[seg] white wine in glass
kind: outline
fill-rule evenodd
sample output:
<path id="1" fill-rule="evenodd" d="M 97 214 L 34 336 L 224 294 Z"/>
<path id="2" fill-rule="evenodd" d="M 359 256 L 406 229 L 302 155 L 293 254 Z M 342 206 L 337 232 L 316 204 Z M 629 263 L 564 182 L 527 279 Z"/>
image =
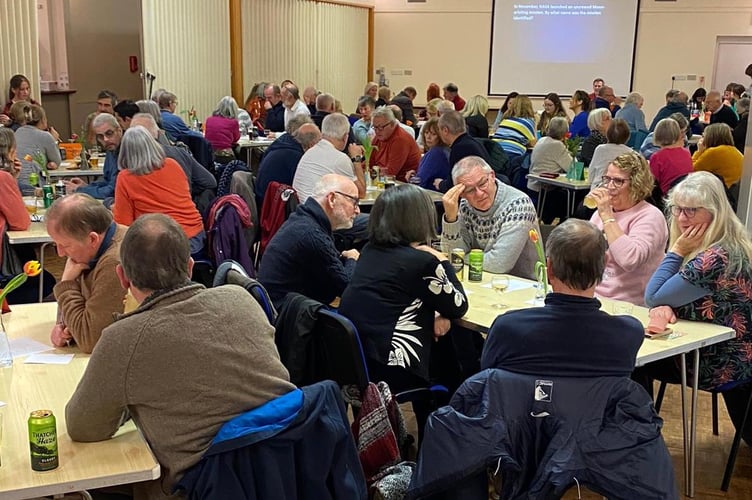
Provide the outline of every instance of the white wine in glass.
<path id="1" fill-rule="evenodd" d="M 502 276 L 493 278 L 491 284 L 493 289 L 500 294 L 503 294 L 509 286 L 509 278 L 505 276 Z M 502 309 L 509 307 L 505 304 L 501 303 L 493 304 L 493 308 Z"/>

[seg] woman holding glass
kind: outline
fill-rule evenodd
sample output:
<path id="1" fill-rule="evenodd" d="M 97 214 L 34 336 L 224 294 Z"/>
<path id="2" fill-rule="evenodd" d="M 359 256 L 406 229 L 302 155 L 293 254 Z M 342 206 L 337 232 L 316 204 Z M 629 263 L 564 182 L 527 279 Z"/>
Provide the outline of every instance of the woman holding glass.
<path id="1" fill-rule="evenodd" d="M 446 384 L 447 371 L 457 363 L 452 363 L 451 320 L 461 318 L 468 309 L 467 297 L 447 256 L 430 246 L 431 240 L 435 239 L 436 218 L 434 205 L 427 193 L 416 186 L 407 184 L 388 189 L 376 199 L 369 220 L 369 241 L 361 253 L 350 283 L 342 295 L 339 311 L 353 322 L 358 329 L 371 379 L 386 381 L 394 393 L 428 386 L 430 381 L 435 379 Z M 415 408 L 420 429 L 428 412 Z M 431 358 L 437 354 L 447 358 L 435 363 Z M 449 332 L 450 337 L 442 340 Z"/>
<path id="2" fill-rule="evenodd" d="M 647 282 L 663 258 L 668 237 L 666 221 L 659 209 L 644 200 L 652 194 L 654 180 L 647 161 L 635 151 L 618 156 L 611 162 L 602 178 L 602 184 L 591 191 L 587 196 L 597 204 L 597 210 L 592 216 L 590 221 L 602 230 L 609 246 L 606 258 L 606 266 L 601 283 L 596 288 L 596 294 L 602 297 L 629 302 L 638 305 L 642 305 Z"/>
<path id="3" fill-rule="evenodd" d="M 717 177 L 706 171 L 691 174 L 670 191 L 668 199 L 670 234 L 670 249 L 648 284 L 644 300 L 651 309 L 650 317 L 661 316 L 670 322 L 675 322 L 677 318 L 723 325 L 735 330 L 736 338 L 700 349 L 699 389 L 712 390 L 727 385 L 722 392 L 731 419 L 737 429 L 741 424 L 750 389 L 749 385 L 730 388 L 735 382 L 752 378 L 752 246 L 752 242 L 747 231 L 730 206 L 723 185 Z M 652 378 L 679 384 L 681 371 L 678 357 L 649 364 L 635 373 L 636 377 L 643 376 L 641 381 L 652 395 Z M 749 422 L 742 437 L 752 446 L 752 426 Z"/>

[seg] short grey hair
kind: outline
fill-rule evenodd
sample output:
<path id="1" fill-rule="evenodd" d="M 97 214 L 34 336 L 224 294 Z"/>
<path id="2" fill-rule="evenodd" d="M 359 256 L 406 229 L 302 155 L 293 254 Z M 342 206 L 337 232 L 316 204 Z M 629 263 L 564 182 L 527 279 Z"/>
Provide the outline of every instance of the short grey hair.
<path id="1" fill-rule="evenodd" d="M 317 126 L 310 121 L 311 126 L 304 129 L 303 126 L 308 123 L 304 123 L 291 136 L 300 144 L 304 151 L 309 149 L 321 140 L 321 133 Z"/>
<path id="2" fill-rule="evenodd" d="M 458 111 L 449 111 L 440 115 L 438 129 L 446 128 L 451 135 L 459 135 L 466 132 L 466 123 L 464 118 Z"/>
<path id="3" fill-rule="evenodd" d="M 750 106 L 750 98 L 748 97 L 743 97 L 736 102 L 736 109 L 737 113 L 741 115 L 742 114 L 748 112 L 749 112 Z"/>
<path id="4" fill-rule="evenodd" d="M 547 130 L 547 135 L 553 139 L 560 140 L 564 138 L 569 130 L 569 123 L 567 119 L 563 117 L 557 116 L 550 120 Z"/>
<path id="5" fill-rule="evenodd" d="M 570 218 L 555 227 L 546 240 L 546 255 L 550 262 L 552 274 L 568 286 L 577 290 L 586 290 L 600 283 L 605 267 L 608 244 L 601 231 L 593 224 L 588 221 Z"/>
<path id="6" fill-rule="evenodd" d="M 157 124 L 161 127 L 162 122 L 161 118 L 161 114 L 157 103 L 151 100 L 140 100 L 135 102 L 141 112 L 150 114 L 155 120 Z"/>
<path id="7" fill-rule="evenodd" d="M 379 117 L 385 118 L 389 123 L 396 121 L 393 111 L 387 106 L 381 106 L 376 108 L 372 114 L 372 119 Z"/>
<path id="8" fill-rule="evenodd" d="M 673 118 L 663 118 L 657 124 L 654 132 L 653 143 L 659 146 L 668 146 L 675 143 L 679 138 L 681 133 L 679 124 Z"/>
<path id="9" fill-rule="evenodd" d="M 326 93 L 322 93 L 317 96 L 315 105 L 317 110 L 328 111 L 334 108 L 335 101 L 334 97 L 330 94 Z"/>
<path id="10" fill-rule="evenodd" d="M 597 108 L 589 112 L 587 123 L 588 127 L 591 131 L 595 130 L 599 130 L 602 126 L 604 121 L 606 120 L 606 116 L 611 117 L 611 113 L 609 109 L 605 108 Z"/>
<path id="11" fill-rule="evenodd" d="M 446 100 L 442 100 L 438 105 L 437 107 L 437 111 L 439 115 L 453 111 L 455 111 L 455 106 L 453 102 L 451 101 Z"/>
<path id="12" fill-rule="evenodd" d="M 625 105 L 631 104 L 635 104 L 636 105 L 644 101 L 644 100 L 643 96 L 639 93 L 637 92 L 633 92 L 629 94 L 628 95 L 625 100 Z"/>
<path id="13" fill-rule="evenodd" d="M 395 104 L 389 104 L 388 106 L 392 111 L 397 121 L 402 122 L 403 118 L 403 114 L 401 109 Z"/>
<path id="14" fill-rule="evenodd" d="M 154 118 L 151 114 L 147 113 L 137 113 L 132 117 L 131 122 L 131 126 L 141 126 L 147 129 L 155 139 L 158 137 L 159 132 L 159 128 Z"/>
<path id="15" fill-rule="evenodd" d="M 336 174 L 326 174 L 319 178 L 314 187 L 311 195 L 318 203 L 323 203 L 326 197 L 331 193 L 343 189 L 345 181 L 352 182 L 351 180 L 343 176 Z"/>
<path id="16" fill-rule="evenodd" d="M 121 128 L 116 118 L 112 114 L 106 113 L 101 113 L 95 116 L 91 124 L 92 128 L 96 128 L 105 125 L 109 125 L 116 128 Z"/>
<path id="17" fill-rule="evenodd" d="M 373 109 L 376 105 L 376 101 L 369 95 L 363 95 L 358 101 L 358 108 L 365 106 L 369 106 Z"/>
<path id="18" fill-rule="evenodd" d="M 684 130 L 687 130 L 689 126 L 689 122 L 685 116 L 681 113 L 680 112 L 676 112 L 669 115 L 669 117 L 678 123 L 680 128 Z"/>
<path id="19" fill-rule="evenodd" d="M 686 104 L 688 101 L 688 95 L 685 93 L 680 91 L 670 99 L 671 104 L 672 103 L 677 103 Z"/>
<path id="20" fill-rule="evenodd" d="M 451 172 L 453 183 L 456 184 L 459 178 L 465 175 L 475 168 L 480 168 L 485 173 L 490 173 L 494 171 L 487 162 L 482 158 L 478 156 L 467 156 L 456 163 L 453 167 Z"/>
<path id="21" fill-rule="evenodd" d="M 290 119 L 287 124 L 285 128 L 286 133 L 294 135 L 301 126 L 307 123 L 313 123 L 313 122 L 309 115 L 303 114 L 299 114 Z"/>
<path id="22" fill-rule="evenodd" d="M 143 126 L 135 126 L 127 129 L 121 141 L 118 159 L 118 166 L 119 170 L 128 170 L 135 175 L 145 175 L 163 167 L 165 156 L 163 149 Z"/>
<path id="23" fill-rule="evenodd" d="M 224 96 L 219 102 L 216 109 L 212 112 L 214 116 L 219 116 L 233 119 L 237 119 L 239 110 L 237 103 L 233 97 L 229 96 Z"/>
<path id="24" fill-rule="evenodd" d="M 177 100 L 177 96 L 171 92 L 165 91 L 159 96 L 158 103 L 160 109 L 164 109 L 168 107 Z"/>
<path id="25" fill-rule="evenodd" d="M 337 113 L 331 113 L 323 118 L 321 131 L 323 136 L 327 138 L 340 140 L 349 133 L 349 129 L 350 127 L 348 119 L 344 115 Z"/>

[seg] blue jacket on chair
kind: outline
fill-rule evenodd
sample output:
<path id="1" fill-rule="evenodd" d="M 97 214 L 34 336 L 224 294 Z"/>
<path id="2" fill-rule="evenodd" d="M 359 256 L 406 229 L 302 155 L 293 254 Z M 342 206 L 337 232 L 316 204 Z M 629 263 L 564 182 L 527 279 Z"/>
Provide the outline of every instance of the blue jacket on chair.
<path id="1" fill-rule="evenodd" d="M 176 490 L 184 490 L 188 499 L 215 500 L 363 500 L 367 499 L 366 485 L 338 386 L 334 382 L 324 381 L 291 392 L 237 417 L 224 425 L 199 463 L 190 469 L 176 486 Z"/>
<path id="2" fill-rule="evenodd" d="M 488 499 L 486 469 L 497 470 L 503 475 L 501 499 L 558 499 L 577 482 L 612 500 L 622 499 L 661 500 L 678 498 L 672 462 L 661 434 L 662 421 L 655 412 L 650 397 L 638 384 L 624 377 L 551 378 L 520 374 L 496 369 L 487 369 L 468 379 L 456 392 L 448 406 L 440 408 L 429 417 L 416 467 L 406 498 L 461 498 L 465 500 Z"/>

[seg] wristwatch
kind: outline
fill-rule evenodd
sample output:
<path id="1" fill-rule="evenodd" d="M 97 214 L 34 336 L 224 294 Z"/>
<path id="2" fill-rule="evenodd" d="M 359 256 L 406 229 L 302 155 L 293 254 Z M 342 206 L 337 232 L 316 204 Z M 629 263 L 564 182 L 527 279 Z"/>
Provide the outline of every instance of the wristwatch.
<path id="1" fill-rule="evenodd" d="M 353 163 L 359 163 L 364 162 L 365 158 L 361 155 L 357 155 L 350 158 Z"/>

